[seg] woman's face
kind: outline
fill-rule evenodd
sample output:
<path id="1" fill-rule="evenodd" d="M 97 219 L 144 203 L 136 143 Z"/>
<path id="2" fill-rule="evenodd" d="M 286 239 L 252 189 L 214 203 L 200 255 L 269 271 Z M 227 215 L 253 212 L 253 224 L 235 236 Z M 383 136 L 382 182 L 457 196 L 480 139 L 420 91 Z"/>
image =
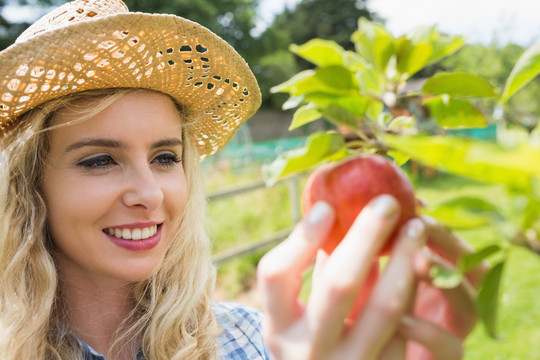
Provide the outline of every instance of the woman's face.
<path id="1" fill-rule="evenodd" d="M 182 215 L 188 197 L 185 175 L 181 161 L 183 149 L 179 115 L 172 101 L 165 95 L 147 91 L 129 93 L 98 114 L 84 121 L 52 130 L 50 134 L 50 152 L 44 176 L 43 190 L 49 214 L 48 218 L 50 234 L 58 250 L 58 266 L 64 277 L 86 278 L 93 281 L 119 280 L 123 282 L 138 281 L 149 277 L 161 263 L 173 235 L 175 223 Z M 76 119 L 76 115 L 68 109 L 64 109 L 54 117 L 54 126 Z"/>

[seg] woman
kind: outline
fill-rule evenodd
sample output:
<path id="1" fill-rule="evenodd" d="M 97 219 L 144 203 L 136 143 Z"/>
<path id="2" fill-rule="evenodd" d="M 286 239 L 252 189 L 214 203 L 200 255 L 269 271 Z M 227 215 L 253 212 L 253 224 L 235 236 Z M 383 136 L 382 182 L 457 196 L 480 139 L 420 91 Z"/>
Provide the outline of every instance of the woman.
<path id="1" fill-rule="evenodd" d="M 260 313 L 242 305 L 211 303 L 215 273 L 210 260 L 210 243 L 204 231 L 204 200 L 199 161 L 219 150 L 260 105 L 260 92 L 247 65 L 230 46 L 200 25 L 175 16 L 130 13 L 120 0 L 77 0 L 56 9 L 30 27 L 14 45 L 0 53 L 2 87 L 0 125 L 2 133 L 0 260 L 3 268 L 0 277 L 0 358 L 8 359 L 268 359 L 271 352 L 275 359 L 401 359 L 455 359 L 461 356 L 461 342 L 474 325 L 474 292 L 467 281 L 457 288 L 443 292 L 426 285 L 416 287 L 418 281 L 429 283 L 428 269 L 434 264 L 446 266 L 471 249 L 436 224 L 416 219 L 404 226 L 385 273 L 378 279 L 368 274 L 379 246 L 392 231 L 400 208 L 391 196 L 378 197 L 361 215 L 338 249 L 330 256 L 318 253 L 313 292 L 307 306 L 298 303 L 299 280 L 331 226 L 335 210 L 323 203 L 317 204 L 286 241 L 267 254 L 258 267 L 266 314 L 263 342 Z M 426 242 L 450 262 L 425 253 Z M 478 281 L 484 271 L 480 268 L 470 275 L 471 283 Z M 404 347 L 409 339 L 422 345 Z"/>

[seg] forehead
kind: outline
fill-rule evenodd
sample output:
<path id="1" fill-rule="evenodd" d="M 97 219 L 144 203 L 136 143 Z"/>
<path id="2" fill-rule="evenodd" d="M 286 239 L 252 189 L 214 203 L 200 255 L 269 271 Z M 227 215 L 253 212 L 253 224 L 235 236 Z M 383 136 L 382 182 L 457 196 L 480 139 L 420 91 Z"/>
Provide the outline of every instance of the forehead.
<path id="1" fill-rule="evenodd" d="M 67 106 L 56 113 L 52 120 L 53 129 L 50 135 L 52 141 L 67 140 L 71 138 L 90 137 L 122 137 L 137 136 L 140 140 L 166 134 L 170 136 L 179 136 L 182 132 L 182 121 L 179 110 L 170 97 L 160 93 L 141 90 L 127 93 L 112 100 L 108 98 L 89 99 L 85 102 L 84 98 L 71 105 Z"/>

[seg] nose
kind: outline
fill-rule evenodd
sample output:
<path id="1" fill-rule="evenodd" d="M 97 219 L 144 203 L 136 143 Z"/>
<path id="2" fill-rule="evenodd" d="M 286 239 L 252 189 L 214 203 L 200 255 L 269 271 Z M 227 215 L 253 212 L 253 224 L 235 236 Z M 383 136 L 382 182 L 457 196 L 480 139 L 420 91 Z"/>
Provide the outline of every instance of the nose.
<path id="1" fill-rule="evenodd" d="M 123 194 L 122 199 L 124 206 L 142 208 L 149 210 L 155 210 L 160 206 L 164 198 L 161 184 L 156 177 L 149 165 L 147 164 L 139 166 L 126 174 L 126 189 Z"/>

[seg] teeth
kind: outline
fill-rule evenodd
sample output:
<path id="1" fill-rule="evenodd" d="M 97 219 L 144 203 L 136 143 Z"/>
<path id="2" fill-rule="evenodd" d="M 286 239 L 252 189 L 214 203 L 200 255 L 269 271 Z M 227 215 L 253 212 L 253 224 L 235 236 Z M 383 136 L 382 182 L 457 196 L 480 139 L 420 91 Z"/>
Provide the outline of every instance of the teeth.
<path id="1" fill-rule="evenodd" d="M 139 229 L 133 229 L 131 236 L 132 240 L 140 240 L 142 235 L 142 231 Z"/>
<path id="2" fill-rule="evenodd" d="M 146 238 L 150 237 L 150 229 L 148 228 L 143 228 L 141 236 L 141 238 Z"/>
<path id="3" fill-rule="evenodd" d="M 114 237 L 121 238 L 128 240 L 144 240 L 149 238 L 153 236 L 157 233 L 157 224 L 149 227 L 132 229 L 122 228 L 109 228 L 105 229 L 105 232 Z"/>

